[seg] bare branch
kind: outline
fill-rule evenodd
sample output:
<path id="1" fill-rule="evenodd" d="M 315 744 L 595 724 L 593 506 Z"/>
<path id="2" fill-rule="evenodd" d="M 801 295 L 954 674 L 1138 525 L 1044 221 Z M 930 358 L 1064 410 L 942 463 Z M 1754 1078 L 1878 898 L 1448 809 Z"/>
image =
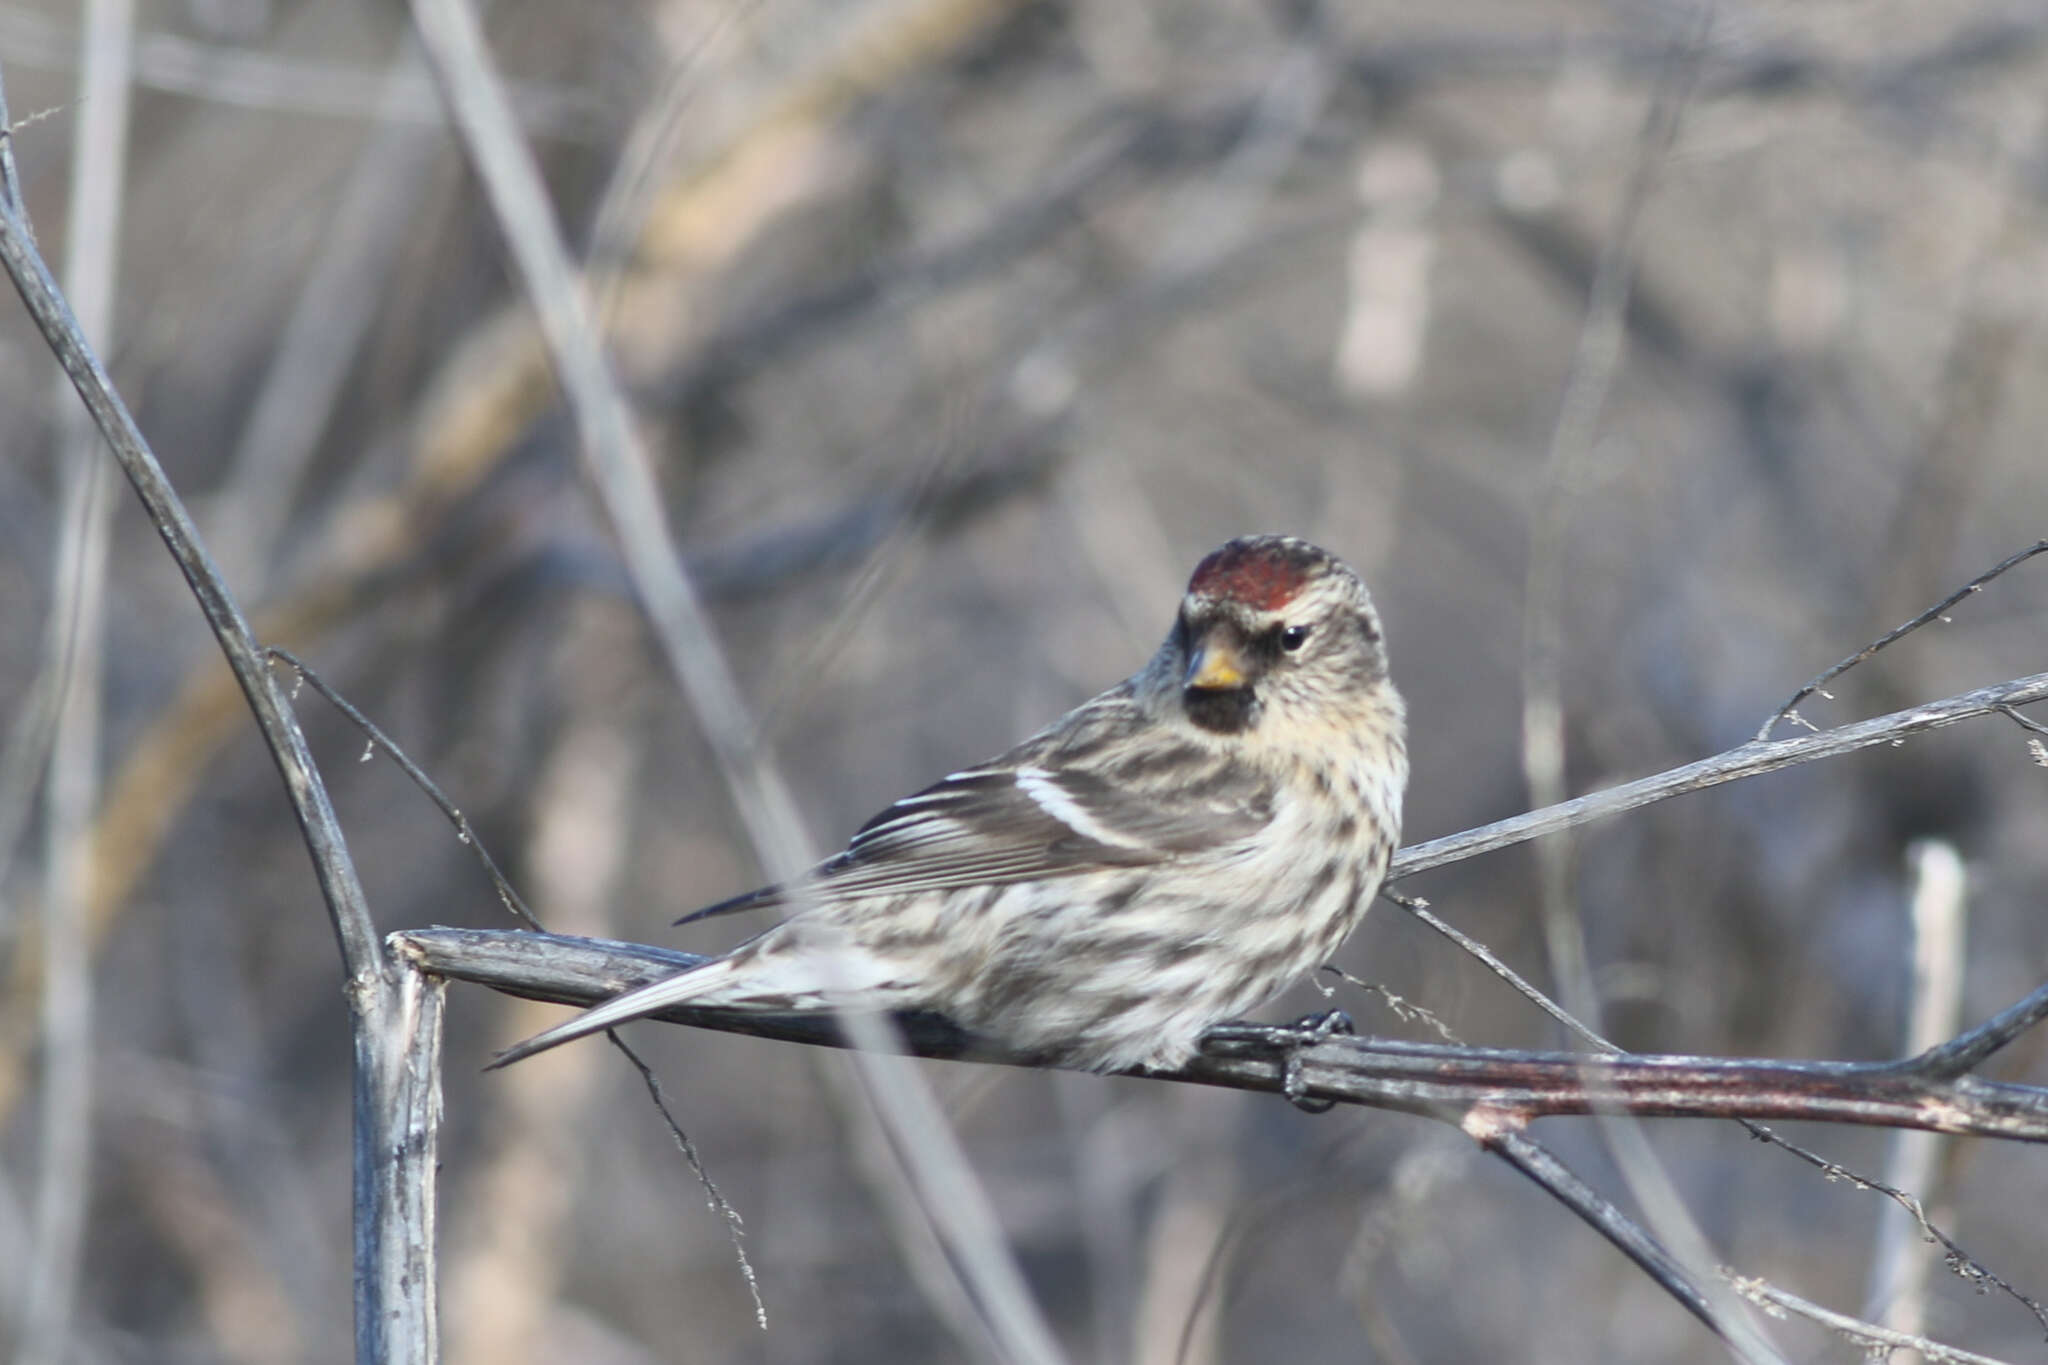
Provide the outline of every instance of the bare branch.
<path id="1" fill-rule="evenodd" d="M 1731 1334 L 1711 1301 L 1677 1261 L 1613 1204 L 1599 1195 L 1545 1148 L 1528 1138 L 1515 1123 L 1476 1113 L 1463 1127 L 1482 1147 L 1503 1159 L 1552 1195 L 1613 1244 L 1725 1341 Z"/>
<path id="2" fill-rule="evenodd" d="M 365 1173 L 369 1188 L 357 1192 L 357 1360 L 383 1365 L 438 1362 L 438 1144 L 443 1105 L 442 1073 L 445 978 L 411 969 L 403 959 L 394 959 L 388 1011 L 371 1027 L 353 1029 L 356 1055 L 353 1118 L 357 1171 Z M 366 1325 L 362 1319 L 366 1305 L 381 1316 Z"/>
<path id="3" fill-rule="evenodd" d="M 2028 732 L 2038 735 L 2048 735 L 2048 726 L 2022 715 L 2010 705 L 2000 705 L 1996 709 Z"/>
<path id="4" fill-rule="evenodd" d="M 753 1302 L 756 1324 L 764 1333 L 768 1327 L 768 1316 L 757 1273 L 745 1247 L 743 1219 L 711 1177 L 694 1143 L 675 1116 L 659 1078 L 650 1065 L 613 1030 L 606 1033 L 607 1040 L 624 1056 L 640 1077 L 673 1142 L 703 1189 L 709 1204 L 724 1224 L 740 1270 Z"/>
<path id="5" fill-rule="evenodd" d="M 2048 1141 L 2048 1090 L 1963 1079 L 1942 1082 L 1916 1073 L 1910 1064 L 1744 1061 L 1689 1057 L 1593 1059 L 1581 1055 L 1498 1051 L 1338 1037 L 1317 1042 L 1300 1055 L 1302 1081 L 1313 1096 L 1416 1113 L 1453 1123 L 1538 1183 L 1612 1241 L 1715 1330 L 1721 1331 L 1704 1295 L 1652 1239 L 1519 1130 L 1534 1117 L 1620 1111 L 1644 1117 L 1794 1117 Z M 630 944 L 496 931 L 443 929 L 394 935 L 394 950 L 424 970 L 540 998 L 582 1005 L 701 962 L 703 958 Z M 1214 1030 L 1204 1056 L 1181 1073 L 1145 1073 L 1156 1079 L 1283 1093 L 1287 1084 L 1285 1055 L 1311 1038 L 1288 1028 L 1246 1025 Z M 830 1017 L 766 1016 L 704 1009 L 676 1011 L 660 1017 L 701 1027 L 829 1046 L 843 1046 L 839 1025 Z M 992 1050 L 940 1019 L 915 1015 L 898 1020 L 915 1055 L 1030 1065 Z M 1885 1332 L 1824 1309 L 1811 1309 L 1837 1330 Z M 1792 1296 L 1745 1280 L 1745 1292 L 1762 1292 L 1791 1307 Z"/>
<path id="6" fill-rule="evenodd" d="M 410 1009 L 402 985 L 391 978 L 340 826 L 302 734 L 241 609 L 229 593 L 189 514 L 118 393 L 41 257 L 12 194 L 0 200 L 0 260 L 32 318 L 83 401 L 192 591 L 240 686 L 285 784 L 343 958 L 356 1059 L 356 1113 L 369 1121 L 357 1128 L 353 1153 L 357 1339 L 362 1358 L 388 1362 L 432 1359 L 434 1287 L 431 1274 L 422 1275 L 416 1258 L 433 1250 L 432 1204 L 405 1199 L 399 1190 L 432 1190 L 414 1171 L 402 1170 L 411 1153 L 391 1126 L 402 1112 L 408 1057 L 394 1046 L 394 1029 Z M 413 1177 L 410 1185 L 393 1186 L 401 1174 Z"/>
<path id="7" fill-rule="evenodd" d="M 1381 894 L 1399 905 L 1411 915 L 1481 963 L 1516 991 L 1571 1032 L 1601 1052 L 1618 1053 L 1622 1050 L 1576 1018 L 1506 964 L 1483 943 L 1458 929 L 1432 912 L 1427 901 L 1382 887 Z"/>
<path id="8" fill-rule="evenodd" d="M 1589 1057 L 1583 1054 L 1467 1048 L 1342 1036 L 1268 1025 L 1224 1025 L 1210 1032 L 1203 1056 L 1183 1071 L 1133 1073 L 1163 1079 L 1283 1094 L 1289 1057 L 1298 1062 L 1300 1080 L 1310 1097 L 1422 1114 L 1455 1122 L 1476 1106 L 1525 1119 L 1616 1109 L 1648 1117 L 1799 1119 L 1964 1133 L 2026 1141 L 2048 1141 L 2048 1090 L 1940 1074 L 1914 1062 L 1777 1061 L 1679 1056 Z M 704 957 L 625 942 L 493 930 L 431 929 L 393 934 L 390 945 L 421 969 L 537 999 L 585 1006 L 699 964 Z M 846 1046 L 842 1029 L 831 1016 L 766 1015 L 713 1008 L 668 1011 L 654 1018 L 716 1030 L 825 1046 Z M 1030 1066 L 1035 1060 L 1006 1052 L 934 1015 L 897 1016 L 907 1047 L 916 1056 Z"/>
<path id="9" fill-rule="evenodd" d="M 1390 881 L 1622 813 L 1675 796 L 1870 747 L 2008 708 L 2048 699 L 2048 673 L 2037 673 L 1863 721 L 1786 740 L 1755 740 L 1688 765 L 1449 836 L 1404 848 L 1393 860 Z"/>
<path id="10" fill-rule="evenodd" d="M 419 765 L 378 726 L 288 649 L 273 646 L 264 650 L 267 657 L 291 668 L 297 680 L 310 685 L 364 735 L 369 745 L 386 753 L 451 823 L 459 841 L 477 857 L 506 910 L 530 929 L 544 929 L 472 828 L 466 816 Z"/>
<path id="11" fill-rule="evenodd" d="M 1946 619 L 1945 613 L 1963 599 L 1981 590 L 1985 585 L 2019 564 L 2048 550 L 2048 540 L 2043 540 L 2010 556 L 1920 614 L 1833 665 L 1807 682 L 1760 727 L 1754 739 L 1764 740 L 1781 721 L 1795 718 L 1794 713 L 1800 702 L 1817 693 L 1825 696 L 1824 688 L 1831 681 L 1905 636 L 1937 619 Z M 1800 720 L 1811 730 L 1811 724 Z"/>
<path id="12" fill-rule="evenodd" d="M 1919 1074 L 1937 1079 L 1959 1076 L 1976 1069 L 1998 1051 L 2048 1016 L 2048 985 L 2043 985 L 2018 1002 L 1997 1014 L 1978 1027 L 1934 1048 L 1903 1064 Z"/>
<path id="13" fill-rule="evenodd" d="M 1869 1359 L 1887 1358 L 1892 1351 L 1913 1350 L 1935 1365 L 2006 1365 L 2003 1361 L 1844 1315 L 1778 1288 L 1759 1278 L 1731 1276 L 1730 1281 L 1737 1293 L 1769 1311 L 1793 1314 L 1827 1328 L 1862 1350 Z"/>

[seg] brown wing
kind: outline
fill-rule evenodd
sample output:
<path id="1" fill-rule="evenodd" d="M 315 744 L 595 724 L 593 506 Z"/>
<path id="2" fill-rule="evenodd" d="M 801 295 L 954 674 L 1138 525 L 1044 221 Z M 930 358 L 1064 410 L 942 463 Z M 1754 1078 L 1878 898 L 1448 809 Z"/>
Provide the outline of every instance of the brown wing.
<path id="1" fill-rule="evenodd" d="M 1167 739 L 1141 748 L 1128 741 L 1140 719 L 1127 685 L 1097 698 L 994 761 L 955 773 L 883 810 L 859 830 L 842 853 L 813 870 L 807 890 L 834 898 L 886 896 L 1069 876 L 1103 868 L 1146 866 L 1252 838 L 1272 820 L 1272 785 L 1237 760 L 1216 757 L 1196 744 Z M 794 898 L 784 887 L 773 886 L 694 912 L 679 923 L 750 908 L 780 906 Z"/>

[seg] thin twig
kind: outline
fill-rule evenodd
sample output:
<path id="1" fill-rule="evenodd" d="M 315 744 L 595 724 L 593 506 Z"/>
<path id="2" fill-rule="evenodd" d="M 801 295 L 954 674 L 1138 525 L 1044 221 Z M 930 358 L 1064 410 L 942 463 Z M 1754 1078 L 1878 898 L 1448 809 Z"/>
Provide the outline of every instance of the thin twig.
<path id="1" fill-rule="evenodd" d="M 1945 613 L 1963 599 L 1982 590 L 1985 585 L 2024 561 L 2048 551 L 2048 540 L 2043 540 L 2010 556 L 1920 614 L 1838 662 L 1808 681 L 1761 726 L 1754 738 L 1763 741 L 1780 722 L 1791 719 L 1811 730 L 1816 728 L 1794 713 L 1800 702 L 1817 693 L 1828 696 L 1823 689 L 1831 681 L 1905 636 L 1937 619 L 1946 620 Z"/>
<path id="2" fill-rule="evenodd" d="M 1868 1359 L 1887 1359 L 1894 1350 L 1913 1350 L 1935 1365 L 2008 1365 L 2005 1361 L 1940 1343 L 1927 1338 L 1862 1321 L 1811 1302 L 1760 1279 L 1730 1275 L 1726 1277 L 1737 1293 L 1776 1316 L 1787 1313 L 1803 1317 L 1830 1330 L 1861 1350 Z"/>
<path id="3" fill-rule="evenodd" d="M 1462 1041 L 1446 1022 L 1432 1011 L 1397 993 L 1384 984 L 1364 980 L 1332 964 L 1325 964 L 1321 970 L 1335 976 L 1348 985 L 1378 996 L 1389 1012 L 1402 1022 L 1421 1023 L 1433 1030 L 1446 1043 L 1461 1045 Z M 1334 998 L 1334 990 L 1315 980 L 1313 985 L 1328 998 Z"/>
<path id="4" fill-rule="evenodd" d="M 365 736 L 370 745 L 388 755 L 408 778 L 438 807 L 454 828 L 459 842 L 469 849 L 478 860 L 507 911 L 530 928 L 541 932 L 545 929 L 504 874 L 463 813 L 439 787 L 386 733 L 293 653 L 282 647 L 266 647 L 265 656 L 292 668 L 296 679 L 310 685 Z"/>
<path id="5" fill-rule="evenodd" d="M 1999 705 L 1995 709 L 2029 732 L 2040 735 L 2048 735 L 2048 726 L 2024 716 L 2009 705 Z"/>
<path id="6" fill-rule="evenodd" d="M 669 1130 L 672 1139 L 704 1191 L 709 1204 L 725 1226 L 736 1258 L 754 1305 L 757 1327 L 764 1332 L 768 1329 L 768 1316 L 758 1277 L 745 1247 L 743 1218 L 727 1200 L 706 1169 L 694 1144 L 676 1118 L 656 1073 L 613 1029 L 604 1035 L 638 1072 L 652 1102 Z"/>
<path id="7" fill-rule="evenodd" d="M 330 208 L 323 240 L 303 270 L 303 282 L 248 407 L 225 476 L 205 518 L 229 582 L 247 585 L 267 583 L 278 541 L 382 297 L 384 280 L 402 248 L 414 241 L 410 229 L 422 210 L 416 189 L 440 152 L 441 140 L 433 132 L 401 117 L 402 105 L 424 93 L 428 77 L 409 33 L 388 70 L 372 134 Z"/>
<path id="8" fill-rule="evenodd" d="M 1924 1235 L 1943 1247 L 1950 1269 L 1972 1283 L 1997 1288 L 2024 1306 L 2048 1329 L 2048 1307 L 1990 1270 L 1929 1219 L 1920 1200 L 1903 1188 L 1851 1170 L 1783 1137 L 1765 1124 L 1747 1117 L 1738 1119 L 1752 1137 L 1783 1150 L 1821 1171 L 1830 1181 L 1843 1180 L 1888 1197 L 1915 1219 Z M 1466 951 L 1548 1015 L 1603 1054 L 1628 1055 L 1619 1046 L 1596 1033 L 1507 966 L 1483 944 L 1434 915 L 1423 900 L 1385 889 L 1381 893 Z M 2043 1017 L 2048 1017 L 2048 985 L 2015 1006 L 1945 1045 L 1973 1067 Z M 1915 1060 L 1923 1075 L 1940 1078 L 1962 1074 L 1969 1066 L 1956 1070 L 1939 1050 Z"/>
<path id="9" fill-rule="evenodd" d="M 55 737 L 57 709 L 61 703 L 67 660 L 44 657 L 0 748 L 0 889 L 12 884 L 12 865 L 36 805 L 35 800 Z M 0 932 L 12 932 L 17 924 L 18 908 L 0 906 Z"/>
<path id="10" fill-rule="evenodd" d="M 1914 1219 L 1924 1237 L 1941 1246 L 1948 1270 L 1979 1289 L 1996 1288 L 2026 1308 L 2048 1332 L 2048 1307 L 1987 1268 L 1930 1219 L 1920 1199 L 1906 1190 L 1859 1173 L 1787 1139 L 1768 1126 L 1753 1120 L 1743 1120 L 1744 1127 L 1758 1140 L 1773 1145 L 1820 1171 L 1829 1182 L 1845 1182 L 1860 1190 L 1869 1190 L 1888 1197 Z"/>
<path id="11" fill-rule="evenodd" d="M 1412 916 L 1479 961 L 1516 991 L 1575 1035 L 1601 1051 L 1619 1053 L 1621 1049 L 1584 1024 L 1517 973 L 1482 943 L 1435 915 L 1426 900 L 1383 887 L 1381 894 L 1398 904 Z"/>
<path id="12" fill-rule="evenodd" d="M 1889 742 L 1979 716 L 2048 699 L 2048 672 L 2010 680 L 1868 720 L 1788 739 L 1749 742 L 1697 762 L 1466 831 L 1405 848 L 1395 855 L 1389 875 L 1390 881 L 1622 813 L 1676 796 Z"/>

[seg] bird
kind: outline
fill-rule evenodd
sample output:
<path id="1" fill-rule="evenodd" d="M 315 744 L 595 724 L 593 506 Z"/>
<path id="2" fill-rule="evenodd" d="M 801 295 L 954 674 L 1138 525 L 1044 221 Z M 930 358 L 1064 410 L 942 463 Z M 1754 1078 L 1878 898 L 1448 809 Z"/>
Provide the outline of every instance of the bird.
<path id="1" fill-rule="evenodd" d="M 677 924 L 747 910 L 783 910 L 789 917 L 718 957 L 622 994 L 497 1055 L 494 1068 L 646 1015 L 686 1005 L 788 1015 L 850 1009 L 933 1013 L 1017 1059 L 1098 1072 L 1178 1070 L 1195 1057 L 1204 1031 L 1261 1005 L 1329 958 L 1375 898 L 1398 840 L 1407 769 L 1404 704 L 1389 675 L 1381 622 L 1362 578 L 1333 553 L 1292 536 L 1234 538 L 1198 562 L 1164 643 L 1137 672 L 992 760 L 960 770 L 886 808 L 861 827 L 843 851 L 801 876 L 690 913 Z"/>

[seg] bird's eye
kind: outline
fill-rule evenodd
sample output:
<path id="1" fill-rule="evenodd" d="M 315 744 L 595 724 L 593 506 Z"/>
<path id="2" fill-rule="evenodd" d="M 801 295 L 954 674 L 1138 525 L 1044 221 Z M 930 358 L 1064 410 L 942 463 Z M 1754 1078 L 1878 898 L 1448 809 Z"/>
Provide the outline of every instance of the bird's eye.
<path id="1" fill-rule="evenodd" d="M 1311 627 L 1307 625 L 1294 625 L 1283 628 L 1280 637 L 1280 642 L 1283 649 L 1289 652 L 1298 651 L 1305 643 L 1311 634 Z"/>

